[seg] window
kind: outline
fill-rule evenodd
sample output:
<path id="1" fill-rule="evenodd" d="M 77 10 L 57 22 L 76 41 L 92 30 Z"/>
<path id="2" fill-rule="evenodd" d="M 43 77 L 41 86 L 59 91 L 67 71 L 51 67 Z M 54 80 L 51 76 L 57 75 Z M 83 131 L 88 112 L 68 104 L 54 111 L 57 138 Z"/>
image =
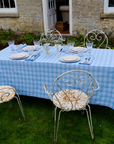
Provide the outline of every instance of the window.
<path id="1" fill-rule="evenodd" d="M 16 0 L 0 0 L 0 13 L 16 13 L 17 11 Z"/>
<path id="2" fill-rule="evenodd" d="M 104 0 L 104 13 L 114 13 L 114 0 Z"/>

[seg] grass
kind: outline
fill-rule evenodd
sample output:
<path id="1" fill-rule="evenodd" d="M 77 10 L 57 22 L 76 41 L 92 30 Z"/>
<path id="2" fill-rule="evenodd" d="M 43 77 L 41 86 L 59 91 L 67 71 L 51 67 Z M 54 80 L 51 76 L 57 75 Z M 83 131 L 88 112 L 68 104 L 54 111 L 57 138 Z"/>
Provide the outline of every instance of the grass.
<path id="1" fill-rule="evenodd" d="M 9 104 L 7 103 L 0 104 L 0 115 L 1 113 L 0 120 L 0 144 L 53 144 L 53 139 L 54 123 L 52 118 L 53 114 L 53 106 L 51 101 L 49 100 L 31 97 L 23 96 L 21 96 L 21 100 L 23 105 L 24 112 L 26 117 L 26 122 L 24 121 L 17 103 L 15 99 L 12 100 L 13 109 L 9 109 Z M 109 144 L 114 143 L 114 112 L 113 110 L 109 108 L 108 110 L 108 114 L 106 117 L 105 112 L 106 107 L 94 105 L 91 105 L 93 124 L 95 139 L 93 142 L 91 138 L 87 120 L 86 114 L 82 115 L 80 111 L 66 112 L 62 113 L 59 127 L 58 140 L 57 144 L 89 144 Z"/>

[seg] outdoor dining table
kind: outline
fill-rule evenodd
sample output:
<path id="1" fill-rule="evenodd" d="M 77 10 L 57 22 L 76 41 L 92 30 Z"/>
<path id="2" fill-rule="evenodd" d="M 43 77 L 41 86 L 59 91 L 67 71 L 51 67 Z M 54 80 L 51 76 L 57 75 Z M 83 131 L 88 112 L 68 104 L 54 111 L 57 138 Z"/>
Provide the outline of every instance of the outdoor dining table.
<path id="1" fill-rule="evenodd" d="M 39 57 L 36 60 L 32 61 L 26 61 L 25 59 L 19 60 L 14 60 L 10 58 L 11 52 L 10 48 L 8 47 L 0 51 L 0 85 L 9 85 L 15 88 L 18 94 L 21 95 L 36 97 L 41 98 L 49 99 L 48 95 L 45 93 L 43 85 L 46 84 L 48 87 L 50 92 L 52 92 L 52 86 L 55 79 L 61 74 L 67 71 L 71 70 L 75 70 L 79 69 L 80 70 L 84 70 L 90 72 L 98 82 L 100 87 L 98 91 L 95 92 L 93 96 L 90 100 L 89 103 L 91 104 L 105 106 L 109 107 L 113 109 L 114 109 L 114 50 L 110 49 L 95 49 L 95 47 L 92 51 L 92 55 L 95 59 L 93 61 L 90 65 L 82 64 L 78 63 L 81 61 L 70 63 L 60 62 L 59 58 L 67 54 L 64 53 L 66 52 L 60 52 L 60 54 L 56 56 L 56 48 L 52 47 L 50 51 L 50 56 L 48 59 L 45 52 L 41 53 Z M 88 52 L 85 52 L 85 56 L 86 54 Z M 73 54 L 76 55 L 78 54 Z"/>

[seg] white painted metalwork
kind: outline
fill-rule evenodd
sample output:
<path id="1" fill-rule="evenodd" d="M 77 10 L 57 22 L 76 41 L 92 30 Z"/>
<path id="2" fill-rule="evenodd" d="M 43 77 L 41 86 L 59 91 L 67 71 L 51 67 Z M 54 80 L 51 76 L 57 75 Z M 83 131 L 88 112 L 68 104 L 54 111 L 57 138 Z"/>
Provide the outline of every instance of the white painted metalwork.
<path id="1" fill-rule="evenodd" d="M 96 40 L 98 42 L 102 42 L 100 43 L 98 48 L 101 48 L 102 45 L 106 45 L 102 48 L 109 49 L 111 48 L 109 47 L 108 46 L 108 38 L 106 34 L 102 31 L 98 29 L 95 29 L 90 31 L 85 35 L 84 40 L 84 45 L 86 48 L 86 42 L 92 42 L 90 41 L 94 42 Z"/>
<path id="2" fill-rule="evenodd" d="M 26 121 L 26 120 L 23 109 L 21 101 L 19 96 L 16 92 L 16 91 L 13 87 L 9 86 L 0 86 L 0 103 L 9 102 L 10 102 L 10 106 L 12 107 L 11 100 L 14 98 L 16 98 L 21 111 L 23 117 L 25 121 Z"/>
<path id="3" fill-rule="evenodd" d="M 73 70 L 66 72 L 57 77 L 54 82 L 52 88 L 53 93 L 50 93 L 46 85 L 44 83 L 44 89 L 45 91 L 48 95 L 50 99 L 53 103 L 55 105 L 54 116 L 54 143 L 56 144 L 57 140 L 58 130 L 60 118 L 61 112 L 67 111 L 80 110 L 85 110 L 86 112 L 89 126 L 92 139 L 94 139 L 93 129 L 92 120 L 91 111 L 90 107 L 88 103 L 90 98 L 92 98 L 95 90 L 96 92 L 99 88 L 99 85 L 97 81 L 95 79 L 89 72 L 81 70 Z M 58 116 L 58 120 L 56 120 L 56 111 L 58 107 L 60 110 Z M 86 107 L 87 105 L 88 109 Z"/>

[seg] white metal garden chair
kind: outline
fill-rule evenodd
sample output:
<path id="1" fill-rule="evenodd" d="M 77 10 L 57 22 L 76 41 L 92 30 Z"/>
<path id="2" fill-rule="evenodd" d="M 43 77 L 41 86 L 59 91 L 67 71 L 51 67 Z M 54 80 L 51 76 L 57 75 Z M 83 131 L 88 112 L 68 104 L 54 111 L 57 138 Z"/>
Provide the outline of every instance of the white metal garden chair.
<path id="1" fill-rule="evenodd" d="M 99 43 L 98 49 L 99 48 L 103 47 L 105 49 L 110 49 L 110 47 L 108 47 L 108 38 L 106 34 L 102 31 L 98 29 L 95 29 L 90 31 L 85 35 L 84 40 L 84 47 L 86 47 L 86 42 L 95 42 L 95 40 L 98 44 Z"/>
<path id="2" fill-rule="evenodd" d="M 90 130 L 91 135 L 92 139 L 94 139 L 93 128 L 92 122 L 91 111 L 90 107 L 88 103 L 90 98 L 92 98 L 95 90 L 96 92 L 99 88 L 99 84 L 98 83 L 92 75 L 88 72 L 81 70 L 72 70 L 67 72 L 66 72 L 57 77 L 54 82 L 52 88 L 53 93 L 50 93 L 46 85 L 44 83 L 44 88 L 50 99 L 53 103 L 55 107 L 54 112 L 54 143 L 56 144 L 57 140 L 58 129 L 60 117 L 61 112 L 68 111 L 81 110 L 85 110 L 86 112 Z M 56 111 L 58 107 L 60 109 L 58 117 L 58 121 L 56 124 Z M 88 109 L 86 107 L 87 105 Z"/>
<path id="3" fill-rule="evenodd" d="M 14 98 L 16 98 L 18 103 L 23 117 L 26 122 L 25 116 L 23 110 L 23 109 L 19 95 L 17 94 L 15 89 L 13 87 L 9 86 L 0 86 L 0 103 L 8 102 L 12 102 L 10 101 Z M 12 105 L 11 106 L 12 108 Z"/>

